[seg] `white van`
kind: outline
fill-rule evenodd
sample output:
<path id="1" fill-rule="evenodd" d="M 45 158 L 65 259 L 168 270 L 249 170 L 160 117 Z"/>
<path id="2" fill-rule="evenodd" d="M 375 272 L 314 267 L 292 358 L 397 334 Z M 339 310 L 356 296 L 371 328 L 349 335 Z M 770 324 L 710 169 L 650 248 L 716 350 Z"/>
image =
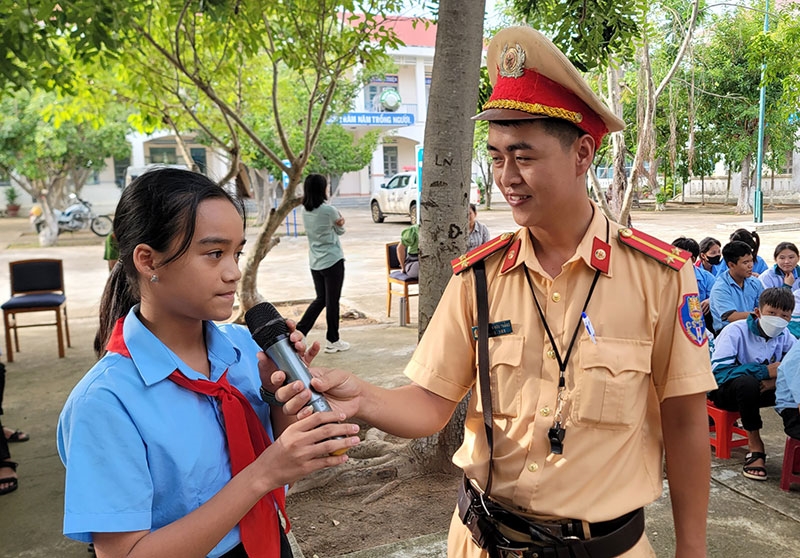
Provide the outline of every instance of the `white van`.
<path id="1" fill-rule="evenodd" d="M 399 215 L 408 216 L 412 225 L 417 223 L 417 172 L 402 172 L 396 174 L 387 182 L 374 189 L 371 194 L 370 209 L 372 218 L 375 223 L 382 223 L 387 215 Z M 472 182 L 470 188 L 470 203 L 477 203 L 479 196 L 478 185 Z"/>

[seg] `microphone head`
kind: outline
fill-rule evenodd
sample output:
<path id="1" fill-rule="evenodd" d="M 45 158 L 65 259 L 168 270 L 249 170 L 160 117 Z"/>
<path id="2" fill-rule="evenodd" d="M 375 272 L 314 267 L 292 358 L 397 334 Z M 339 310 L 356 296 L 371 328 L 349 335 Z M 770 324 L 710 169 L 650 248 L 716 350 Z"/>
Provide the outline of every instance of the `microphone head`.
<path id="1" fill-rule="evenodd" d="M 253 307 L 246 312 L 245 317 L 245 321 L 253 339 L 260 347 L 265 348 L 272 345 L 284 336 L 288 337 L 289 330 L 285 320 L 273 305 L 268 302 L 263 302 Z"/>

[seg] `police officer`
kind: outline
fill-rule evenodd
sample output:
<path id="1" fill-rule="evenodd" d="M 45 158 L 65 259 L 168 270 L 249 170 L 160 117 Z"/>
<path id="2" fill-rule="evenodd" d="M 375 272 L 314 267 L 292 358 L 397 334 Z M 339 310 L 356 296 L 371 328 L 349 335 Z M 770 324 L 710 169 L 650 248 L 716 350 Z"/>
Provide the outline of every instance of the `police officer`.
<path id="1" fill-rule="evenodd" d="M 466 418 L 464 443 L 452 459 L 466 474 L 448 540 L 448 557 L 635 557 L 655 555 L 643 533 L 643 507 L 661 495 L 664 447 L 675 522 L 678 557 L 704 556 L 710 463 L 704 393 L 714 388 L 696 285 L 689 253 L 645 234 L 609 221 L 587 196 L 584 179 L 605 133 L 623 129 L 623 123 L 598 99 L 564 55 L 543 35 L 527 26 L 502 29 L 489 44 L 488 63 L 494 92 L 478 118 L 489 121 L 488 149 L 492 155 L 495 179 L 521 228 L 491 241 L 454 261 L 454 275 L 405 373 L 413 383 L 396 389 L 381 389 L 341 370 L 321 371 L 314 383 L 339 410 L 362 419 L 387 432 L 406 438 L 429 436 L 446 425 L 460 400 L 474 387 Z M 310 395 L 293 387 L 280 388 L 278 395 L 294 413 Z"/>

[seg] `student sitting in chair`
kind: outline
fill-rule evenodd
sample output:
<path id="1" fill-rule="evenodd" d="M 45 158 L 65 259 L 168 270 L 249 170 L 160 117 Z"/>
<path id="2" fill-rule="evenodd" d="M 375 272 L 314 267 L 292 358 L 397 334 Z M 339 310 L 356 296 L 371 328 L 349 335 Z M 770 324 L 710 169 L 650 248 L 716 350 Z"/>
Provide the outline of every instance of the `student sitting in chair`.
<path id="1" fill-rule="evenodd" d="M 419 249 L 419 225 L 415 224 L 408 227 L 401 232 L 400 242 L 397 247 L 397 254 L 399 262 L 404 273 L 410 278 L 419 278 L 419 259 L 418 255 Z"/>
<path id="2" fill-rule="evenodd" d="M 724 328 L 716 338 L 712 367 L 719 388 L 709 393 L 709 399 L 719 408 L 740 413 L 743 429 L 747 431 L 749 452 L 746 456 L 743 468 L 743 475 L 748 478 L 761 481 L 766 480 L 764 444 L 759 432 L 763 425 L 759 408 L 774 406 L 776 401 L 776 380 L 779 365 L 797 340 L 786 330 L 795 304 L 794 297 L 789 289 L 779 288 L 768 288 L 760 295 L 758 308 L 744 320 L 734 322 Z"/>

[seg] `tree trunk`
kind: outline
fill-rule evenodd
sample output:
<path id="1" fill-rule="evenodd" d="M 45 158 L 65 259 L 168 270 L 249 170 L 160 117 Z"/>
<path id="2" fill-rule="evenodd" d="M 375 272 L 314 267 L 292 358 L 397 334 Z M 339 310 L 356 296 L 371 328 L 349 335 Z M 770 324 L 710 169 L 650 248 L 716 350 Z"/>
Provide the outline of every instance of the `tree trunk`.
<path id="1" fill-rule="evenodd" d="M 473 117 L 477 103 L 483 38 L 484 0 L 463 3 L 458 0 L 440 0 L 439 17 L 431 87 L 425 132 L 421 209 L 419 333 L 422 337 L 452 273 L 449 261 L 465 251 L 468 237 L 468 210 L 474 131 Z M 412 451 L 425 455 L 423 462 L 428 470 L 452 470 L 451 457 L 463 437 L 464 402 L 439 436 L 411 442 Z"/>
<path id="2" fill-rule="evenodd" d="M 290 182 L 285 191 L 281 202 L 276 209 L 270 212 L 269 217 L 260 228 L 252 250 L 248 252 L 242 271 L 242 276 L 237 293 L 239 304 L 239 309 L 234 321 L 238 323 L 243 323 L 245 311 L 263 301 L 263 297 L 257 291 L 257 273 L 260 264 L 270 250 L 281 241 L 274 235 L 284 220 L 292 210 L 300 205 L 302 199 L 294 195 L 301 173 L 294 169 L 290 169 Z"/>
<path id="3" fill-rule="evenodd" d="M 752 153 L 748 153 L 742 162 L 741 171 L 741 180 L 740 193 L 735 213 L 738 214 L 748 214 L 752 212 L 752 207 L 750 203 L 751 180 L 750 180 L 752 157 Z"/>
<path id="4" fill-rule="evenodd" d="M 606 205 L 608 218 L 616 222 L 621 222 L 623 215 L 626 220 L 629 212 L 624 209 L 631 201 L 630 191 L 631 187 L 627 176 L 625 163 L 627 150 L 625 144 L 624 132 L 615 132 L 610 134 L 612 149 L 612 160 L 613 176 L 611 189 L 611 206 Z M 623 73 L 622 69 L 615 67 L 614 61 L 610 60 L 607 72 L 607 80 L 609 93 L 608 98 L 610 110 L 617 116 L 622 118 L 623 114 L 620 79 Z"/>
<path id="5" fill-rule="evenodd" d="M 727 174 L 726 193 L 724 203 L 724 205 L 727 205 L 730 196 L 732 176 L 732 171 L 730 165 L 728 165 L 727 168 Z"/>

